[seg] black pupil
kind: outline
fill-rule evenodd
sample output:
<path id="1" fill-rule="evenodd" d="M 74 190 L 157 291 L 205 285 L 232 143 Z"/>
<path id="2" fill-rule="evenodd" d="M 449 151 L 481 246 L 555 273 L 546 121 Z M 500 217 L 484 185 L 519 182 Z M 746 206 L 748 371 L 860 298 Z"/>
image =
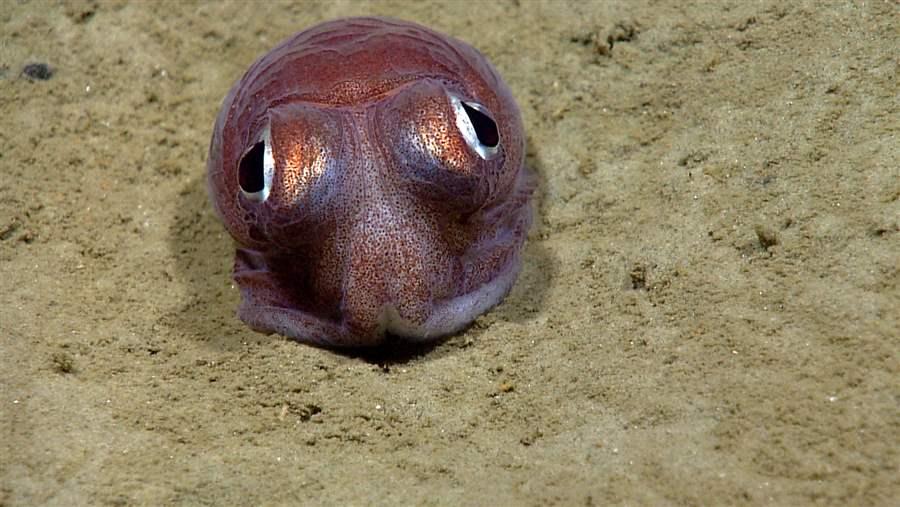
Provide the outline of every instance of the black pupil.
<path id="1" fill-rule="evenodd" d="M 244 154 L 239 164 L 238 174 L 239 178 L 239 184 L 242 190 L 247 193 L 254 193 L 262 191 L 264 187 L 264 154 L 265 146 L 264 142 L 260 141 Z"/>
<path id="2" fill-rule="evenodd" d="M 469 117 L 479 141 L 485 146 L 492 148 L 499 144 L 499 134 L 496 123 L 487 115 L 461 101 L 463 107 Z"/>

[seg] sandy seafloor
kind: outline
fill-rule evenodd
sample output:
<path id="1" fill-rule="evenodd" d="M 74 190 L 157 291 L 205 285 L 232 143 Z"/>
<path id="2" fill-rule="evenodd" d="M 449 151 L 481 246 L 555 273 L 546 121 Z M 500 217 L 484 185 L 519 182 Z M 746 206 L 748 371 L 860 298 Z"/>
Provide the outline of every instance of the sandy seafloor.
<path id="1" fill-rule="evenodd" d="M 4 0 L 0 10 L 0 505 L 666 505 L 890 505 L 900 497 L 900 235 L 900 106 L 898 78 L 900 8 L 895 1 L 399 2 L 74 3 Z M 389 351 L 361 358 L 252 332 L 234 316 L 239 294 L 230 281 L 233 246 L 205 198 L 204 165 L 214 116 L 226 91 L 254 59 L 292 32 L 330 18 L 362 14 L 394 15 L 423 23 L 468 41 L 489 55 L 520 102 L 528 134 L 528 163 L 540 176 L 535 223 L 525 248 L 523 273 L 508 298 L 467 330 L 429 349 Z M 56 71 L 49 81 L 22 78 L 24 64 L 46 62 Z"/>

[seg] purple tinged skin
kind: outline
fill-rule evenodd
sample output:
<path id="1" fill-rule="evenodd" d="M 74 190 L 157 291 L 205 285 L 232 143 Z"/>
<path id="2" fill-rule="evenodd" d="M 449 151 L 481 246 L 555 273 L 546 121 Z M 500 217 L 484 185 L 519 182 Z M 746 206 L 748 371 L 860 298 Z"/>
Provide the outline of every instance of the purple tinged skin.
<path id="1" fill-rule="evenodd" d="M 524 137 L 521 116 L 509 90 L 487 59 L 470 45 L 415 24 L 384 18 L 347 18 L 321 24 L 294 35 L 255 62 L 226 97 L 216 121 L 208 158 L 208 185 L 213 207 L 238 245 L 233 276 L 241 291 L 240 318 L 257 331 L 278 333 L 308 343 L 331 347 L 377 346 L 389 334 L 415 341 L 429 340 L 457 332 L 500 301 L 510 289 L 520 268 L 520 252 L 531 222 L 530 198 L 536 182 L 524 166 Z"/>

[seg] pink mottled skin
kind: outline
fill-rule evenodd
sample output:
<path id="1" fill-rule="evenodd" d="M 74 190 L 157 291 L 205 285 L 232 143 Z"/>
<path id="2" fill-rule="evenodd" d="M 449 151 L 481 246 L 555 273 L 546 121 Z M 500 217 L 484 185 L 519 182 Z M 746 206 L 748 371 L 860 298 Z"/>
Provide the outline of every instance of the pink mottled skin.
<path id="1" fill-rule="evenodd" d="M 241 291 L 240 318 L 257 331 L 278 333 L 304 342 L 331 347 L 378 346 L 388 334 L 420 342 L 455 333 L 504 298 L 520 268 L 520 252 L 531 221 L 530 199 L 535 181 L 524 166 L 523 121 L 509 89 L 483 55 L 466 43 L 412 23 L 382 18 L 348 18 L 321 24 L 296 34 L 256 61 L 227 95 L 217 118 L 208 157 L 208 187 L 216 211 L 238 245 L 233 276 Z M 476 139 L 464 133 L 466 122 L 481 126 Z M 487 115 L 480 122 L 472 107 Z M 259 183 L 269 167 L 269 183 Z"/>

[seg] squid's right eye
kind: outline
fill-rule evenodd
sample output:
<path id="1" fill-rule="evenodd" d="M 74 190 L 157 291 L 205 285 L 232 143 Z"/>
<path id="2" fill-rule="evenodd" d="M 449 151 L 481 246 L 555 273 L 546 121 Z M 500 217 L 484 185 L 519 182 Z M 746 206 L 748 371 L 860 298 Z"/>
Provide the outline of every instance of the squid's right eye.
<path id="1" fill-rule="evenodd" d="M 249 200 L 257 202 L 264 202 L 268 197 L 271 190 L 274 171 L 274 161 L 271 143 L 270 130 L 266 129 L 258 142 L 243 154 L 238 165 L 238 182 L 242 193 Z"/>

